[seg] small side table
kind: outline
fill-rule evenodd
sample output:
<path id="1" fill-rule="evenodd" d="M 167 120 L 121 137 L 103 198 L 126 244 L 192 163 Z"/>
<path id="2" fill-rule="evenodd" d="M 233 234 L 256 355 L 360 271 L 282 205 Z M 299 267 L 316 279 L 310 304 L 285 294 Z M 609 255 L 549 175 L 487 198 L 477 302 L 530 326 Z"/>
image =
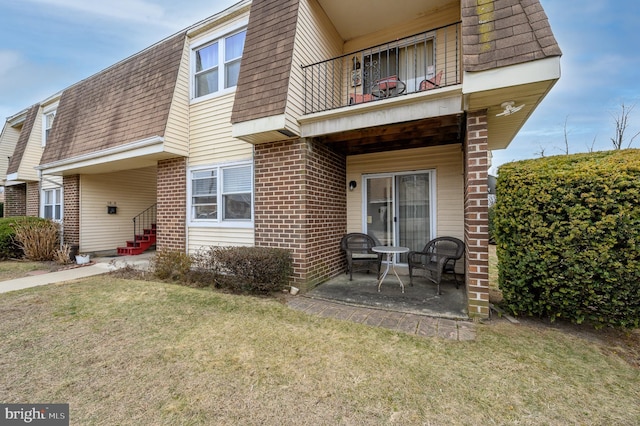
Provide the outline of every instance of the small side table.
<path id="1" fill-rule="evenodd" d="M 376 246 L 371 249 L 374 252 L 386 254 L 386 261 L 387 259 L 386 269 L 383 274 L 380 278 L 378 284 L 378 292 L 380 292 L 381 285 L 384 279 L 387 275 L 389 271 L 391 265 L 392 270 L 399 282 L 403 293 L 404 293 L 404 285 L 397 273 L 395 269 L 395 255 L 409 252 L 411 250 L 407 247 L 387 246 Z"/>

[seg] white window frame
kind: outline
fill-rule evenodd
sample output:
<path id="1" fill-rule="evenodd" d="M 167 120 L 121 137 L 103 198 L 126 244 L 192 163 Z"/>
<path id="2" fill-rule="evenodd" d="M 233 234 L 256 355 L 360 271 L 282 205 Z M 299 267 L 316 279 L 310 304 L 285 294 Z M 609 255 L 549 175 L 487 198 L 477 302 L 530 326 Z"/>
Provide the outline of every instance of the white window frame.
<path id="1" fill-rule="evenodd" d="M 47 206 L 51 206 L 52 210 L 52 215 L 51 219 L 56 222 L 62 222 L 64 213 L 63 210 L 63 194 L 62 187 L 54 187 L 52 188 L 43 188 L 41 191 L 41 204 L 40 217 L 46 218 L 45 211 Z M 46 204 L 46 196 L 47 192 L 52 192 L 53 202 L 52 204 Z M 55 217 L 55 207 L 59 205 L 59 218 Z"/>
<path id="2" fill-rule="evenodd" d="M 248 21 L 244 20 L 237 25 L 224 31 L 220 31 L 206 38 L 193 43 L 191 46 L 190 59 L 191 66 L 190 73 L 190 84 L 191 102 L 194 103 L 217 97 L 232 92 L 236 91 L 236 86 L 225 88 L 225 45 L 224 40 L 228 38 L 244 31 L 246 32 Z M 201 49 L 214 44 L 218 42 L 218 90 L 201 96 L 197 96 L 195 80 L 196 74 L 196 52 Z M 235 62 L 241 58 L 234 58 L 231 62 Z"/>
<path id="3" fill-rule="evenodd" d="M 51 129 L 53 125 L 54 119 L 55 121 L 56 109 L 54 108 L 51 108 L 43 110 L 42 123 L 42 147 L 45 147 L 47 142 L 47 131 Z M 47 119 L 52 115 L 51 127 L 47 127 L 48 121 Z"/>
<path id="4" fill-rule="evenodd" d="M 254 207 L 255 203 L 254 196 L 254 174 L 253 161 L 240 161 L 238 162 L 221 163 L 212 165 L 192 167 L 188 170 L 187 183 L 187 204 L 189 219 L 189 225 L 199 227 L 221 227 L 244 228 L 252 228 L 254 225 Z M 250 188 L 251 206 L 250 219 L 227 219 L 223 218 L 223 214 L 225 206 L 224 195 L 231 195 L 223 191 L 224 185 L 224 171 L 229 169 L 249 166 L 250 170 Z M 217 213 L 215 218 L 208 219 L 196 218 L 193 201 L 193 177 L 196 172 L 205 171 L 216 171 L 216 179 Z"/>

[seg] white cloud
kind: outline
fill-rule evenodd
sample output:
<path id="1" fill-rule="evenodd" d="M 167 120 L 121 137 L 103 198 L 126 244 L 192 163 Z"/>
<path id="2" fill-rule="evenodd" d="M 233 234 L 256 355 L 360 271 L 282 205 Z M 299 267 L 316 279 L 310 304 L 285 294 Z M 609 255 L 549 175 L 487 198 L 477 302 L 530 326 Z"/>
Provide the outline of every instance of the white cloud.
<path id="1" fill-rule="evenodd" d="M 14 70 L 19 67 L 22 62 L 22 57 L 18 52 L 10 50 L 0 50 L 0 81 L 4 80 L 6 75 L 8 75 Z"/>
<path id="2" fill-rule="evenodd" d="M 165 19 L 165 9 L 154 3 L 142 0 L 112 0 L 107 2 L 101 1 L 96 2 L 83 0 L 26 0 L 33 3 L 37 3 L 72 12 L 80 12 L 104 18 L 128 21 L 140 21 L 144 22 L 157 21 L 161 21 Z"/>

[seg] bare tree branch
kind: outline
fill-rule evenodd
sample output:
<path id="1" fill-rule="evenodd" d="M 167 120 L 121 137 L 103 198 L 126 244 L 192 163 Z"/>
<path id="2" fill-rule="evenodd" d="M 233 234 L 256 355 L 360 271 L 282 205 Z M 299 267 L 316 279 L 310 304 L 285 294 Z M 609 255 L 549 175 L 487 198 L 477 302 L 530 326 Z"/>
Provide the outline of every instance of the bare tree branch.
<path id="1" fill-rule="evenodd" d="M 568 133 L 567 128 L 568 114 L 565 118 L 564 126 L 563 131 L 564 129 L 564 135 L 565 151 L 565 155 L 569 155 L 569 150 Z"/>
<path id="2" fill-rule="evenodd" d="M 628 108 L 623 102 L 621 105 L 621 112 L 617 115 L 612 115 L 614 120 L 615 126 L 615 137 L 611 138 L 610 139 L 612 143 L 615 150 L 619 150 L 623 147 L 625 140 L 625 133 L 629 124 L 629 116 L 635 107 L 635 104 L 629 107 Z M 630 147 L 633 141 L 640 133 L 639 131 L 631 138 L 626 148 Z"/>

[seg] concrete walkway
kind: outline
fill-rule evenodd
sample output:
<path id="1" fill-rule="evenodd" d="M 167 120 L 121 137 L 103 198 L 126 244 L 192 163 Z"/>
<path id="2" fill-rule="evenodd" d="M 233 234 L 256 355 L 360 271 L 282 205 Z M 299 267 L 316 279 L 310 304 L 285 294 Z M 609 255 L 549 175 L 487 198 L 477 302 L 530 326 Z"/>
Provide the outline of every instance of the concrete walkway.
<path id="1" fill-rule="evenodd" d="M 290 298 L 288 307 L 310 314 L 318 315 L 324 317 L 345 320 L 384 328 L 425 337 L 436 337 L 453 340 L 462 341 L 475 340 L 476 332 L 474 322 L 432 317 L 422 315 L 355 306 L 301 296 Z"/>
<path id="2" fill-rule="evenodd" d="M 0 282 L 0 293 L 4 293 L 17 290 L 56 283 L 65 282 L 102 274 L 124 267 L 128 265 L 140 269 L 147 269 L 149 264 L 149 260 L 153 253 L 149 254 L 145 253 L 137 256 L 126 256 L 110 258 L 104 258 L 100 257 L 95 259 L 88 266 L 79 266 L 54 272 L 49 272 Z"/>

